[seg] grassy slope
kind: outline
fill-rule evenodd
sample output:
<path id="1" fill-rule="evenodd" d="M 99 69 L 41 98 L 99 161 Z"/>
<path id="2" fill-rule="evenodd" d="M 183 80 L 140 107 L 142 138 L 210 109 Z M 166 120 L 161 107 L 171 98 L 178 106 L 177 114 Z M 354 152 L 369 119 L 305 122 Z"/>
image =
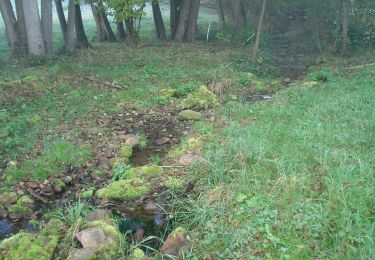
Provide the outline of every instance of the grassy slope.
<path id="1" fill-rule="evenodd" d="M 276 95 L 271 101 L 252 104 L 229 104 L 220 111 L 221 120 L 217 124 L 219 131 L 209 131 L 214 141 L 207 143 L 205 156 L 209 165 L 196 168 L 195 172 L 198 183 L 198 197 L 192 197 L 176 207 L 181 213 L 182 220 L 196 230 L 197 239 L 193 245 L 193 255 L 227 259 L 255 256 L 278 258 L 306 259 L 315 258 L 372 258 L 375 254 L 375 190 L 374 179 L 375 161 L 375 87 L 374 68 L 351 74 L 345 73 L 327 83 L 315 88 L 308 88 L 299 86 L 288 89 Z M 208 126 L 199 130 L 207 133 Z M 226 127 L 221 129 L 223 119 L 226 123 Z"/>

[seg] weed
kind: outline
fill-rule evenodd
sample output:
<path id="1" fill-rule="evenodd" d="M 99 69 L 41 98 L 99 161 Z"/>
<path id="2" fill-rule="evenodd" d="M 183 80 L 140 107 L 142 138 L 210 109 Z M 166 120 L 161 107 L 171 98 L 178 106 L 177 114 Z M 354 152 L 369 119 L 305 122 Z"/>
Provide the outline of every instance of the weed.
<path id="1" fill-rule="evenodd" d="M 69 203 L 68 205 L 62 208 L 59 208 L 54 211 L 49 213 L 51 216 L 61 220 L 62 221 L 69 224 L 69 225 L 73 225 L 78 219 L 83 218 L 88 214 L 90 210 L 92 210 L 89 205 L 83 202 L 79 199 L 76 203 L 72 204 Z"/>

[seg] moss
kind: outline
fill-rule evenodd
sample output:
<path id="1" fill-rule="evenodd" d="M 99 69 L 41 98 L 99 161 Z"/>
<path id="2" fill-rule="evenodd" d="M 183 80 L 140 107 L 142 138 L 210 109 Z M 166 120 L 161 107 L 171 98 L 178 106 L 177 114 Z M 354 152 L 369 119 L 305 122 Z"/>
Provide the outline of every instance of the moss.
<path id="1" fill-rule="evenodd" d="M 18 205 L 28 207 L 32 207 L 34 203 L 34 201 L 30 198 L 27 196 L 22 196 L 22 197 L 18 199 L 17 203 Z"/>
<path id="2" fill-rule="evenodd" d="M 42 233 L 46 235 L 57 235 L 61 236 L 65 231 L 66 230 L 65 223 L 62 221 L 58 219 L 51 219 L 47 224 L 42 230 L 41 233 Z"/>
<path id="3" fill-rule="evenodd" d="M 169 236 L 170 236 L 174 239 L 181 234 L 186 234 L 187 232 L 184 228 L 180 227 L 178 227 L 172 231 Z"/>
<path id="4" fill-rule="evenodd" d="M 96 197 L 104 199 L 136 199 L 148 193 L 150 184 L 142 179 L 136 178 L 130 178 L 132 179 L 120 180 L 112 183 L 101 189 L 96 192 Z"/>
<path id="5" fill-rule="evenodd" d="M 129 161 L 129 159 L 127 158 L 111 158 L 109 162 L 110 167 L 115 168 L 121 165 L 127 164 Z"/>
<path id="6" fill-rule="evenodd" d="M 257 91 L 262 91 L 266 89 L 266 86 L 263 81 L 259 80 L 253 80 L 251 84 L 253 88 Z"/>
<path id="7" fill-rule="evenodd" d="M 13 205 L 8 209 L 9 213 L 14 214 L 16 214 L 22 216 L 30 215 L 32 212 L 32 210 L 28 207 L 17 204 Z"/>
<path id="8" fill-rule="evenodd" d="M 182 101 L 181 104 L 182 108 L 186 109 L 189 108 L 200 110 L 215 107 L 219 104 L 217 98 L 215 94 L 208 90 L 206 86 L 202 86 L 193 92 L 188 94 L 187 98 Z"/>
<path id="9" fill-rule="evenodd" d="M 133 168 L 128 169 L 125 174 L 128 178 L 141 177 L 155 176 L 159 176 L 163 174 L 164 173 L 164 169 L 162 167 L 154 165 L 150 165 L 152 166 L 145 166 Z"/>
<path id="10" fill-rule="evenodd" d="M 131 258 L 129 259 L 134 260 L 141 260 L 145 257 L 145 253 L 143 252 L 144 251 L 138 248 L 137 248 L 135 249 L 134 249 L 131 255 Z"/>
<path id="11" fill-rule="evenodd" d="M 182 121 L 187 120 L 193 120 L 198 121 L 202 119 L 202 115 L 198 112 L 197 112 L 190 110 L 183 110 L 185 111 L 181 111 L 178 115 L 178 119 Z"/>
<path id="12" fill-rule="evenodd" d="M 86 223 L 83 227 L 85 229 L 89 228 L 98 227 L 102 228 L 105 232 L 109 234 L 115 239 L 119 238 L 120 234 L 118 229 L 108 223 L 113 221 L 110 219 L 108 219 L 108 221 L 104 220 L 94 221 Z"/>
<path id="13" fill-rule="evenodd" d="M 169 177 L 166 182 L 165 184 L 167 188 L 172 189 L 181 189 L 183 187 L 184 183 L 184 182 L 181 178 L 173 177 Z"/>
<path id="14" fill-rule="evenodd" d="M 66 187 L 65 182 L 60 179 L 54 179 L 52 182 L 52 184 L 61 188 L 61 189 L 65 189 Z"/>
<path id="15" fill-rule="evenodd" d="M 170 150 L 169 151 L 167 157 L 170 158 L 175 158 L 185 154 L 188 152 L 199 151 L 202 147 L 203 143 L 202 142 L 201 137 L 193 137 L 186 139 L 182 140 L 181 145 Z"/>
<path id="16" fill-rule="evenodd" d="M 120 153 L 121 155 L 126 158 L 130 158 L 132 156 L 133 152 L 133 150 L 131 146 L 126 145 L 122 147 L 121 146 Z"/>
<path id="17" fill-rule="evenodd" d="M 53 235 L 45 236 L 41 234 L 36 235 L 28 233 L 22 233 L 22 232 L 15 235 L 10 238 L 3 241 L 0 245 L 0 251 L 1 259 L 8 260 L 18 259 L 27 260 L 32 260 L 37 259 L 44 260 L 48 260 L 53 258 L 53 253 L 56 247 L 59 238 L 57 235 Z"/>
<path id="18" fill-rule="evenodd" d="M 95 189 L 93 188 L 89 188 L 91 189 L 86 190 L 81 193 L 81 197 L 87 199 L 93 196 Z"/>
<path id="19" fill-rule="evenodd" d="M 171 88 L 165 88 L 160 90 L 160 97 L 161 99 L 166 101 L 172 98 L 173 98 L 177 97 L 179 93 L 178 90 Z"/>
<path id="20" fill-rule="evenodd" d="M 11 204 L 16 203 L 18 198 L 17 194 L 14 192 L 5 192 L 0 195 L 0 204 L 4 206 Z"/>

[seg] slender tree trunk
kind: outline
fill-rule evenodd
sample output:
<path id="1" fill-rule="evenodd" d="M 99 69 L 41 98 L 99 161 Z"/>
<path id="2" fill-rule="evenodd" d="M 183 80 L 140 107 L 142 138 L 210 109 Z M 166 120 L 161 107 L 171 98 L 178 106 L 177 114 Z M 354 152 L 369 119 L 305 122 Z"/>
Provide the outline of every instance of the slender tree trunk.
<path id="1" fill-rule="evenodd" d="M 184 38 L 184 39 L 186 42 L 190 42 L 194 41 L 196 32 L 197 30 L 197 21 L 199 12 L 200 4 L 200 0 L 191 0 L 190 6 L 189 17 L 185 33 Z"/>
<path id="2" fill-rule="evenodd" d="M 124 26 L 124 22 L 122 21 L 116 23 L 117 33 L 116 32 L 118 41 L 121 41 L 126 39 L 127 37 Z"/>
<path id="3" fill-rule="evenodd" d="M 104 28 L 106 35 L 107 39 L 111 42 L 117 42 L 116 37 L 113 31 L 106 14 L 104 13 L 106 12 L 100 12 L 99 14 L 101 18 L 102 24 Z"/>
<path id="4" fill-rule="evenodd" d="M 349 15 L 349 4 L 347 0 L 343 0 L 342 5 L 342 38 L 343 44 L 342 42 L 342 47 L 344 55 L 348 55 L 348 50 L 349 40 L 348 33 Z"/>
<path id="5" fill-rule="evenodd" d="M 16 18 L 14 14 L 12 5 L 10 1 L 11 0 L 0 0 L 0 9 L 4 22 L 6 30 L 7 37 L 10 49 L 13 56 L 18 56 L 22 54 L 21 47 L 21 41 L 19 35 Z"/>
<path id="6" fill-rule="evenodd" d="M 82 15 L 81 11 L 80 4 L 75 4 L 75 28 L 76 32 L 77 42 L 80 48 L 81 47 L 87 48 L 89 47 L 89 43 L 86 35 L 82 19 Z"/>
<path id="7" fill-rule="evenodd" d="M 234 18 L 234 26 L 236 30 L 239 30 L 245 27 L 246 25 L 246 15 L 244 11 L 244 7 L 243 0 L 233 0 Z"/>
<path id="8" fill-rule="evenodd" d="M 94 6 L 96 5 L 91 4 L 91 7 L 93 15 L 95 21 L 99 36 L 100 41 L 106 41 L 107 39 L 106 33 L 104 28 L 102 19 L 99 13 L 98 7 Z"/>
<path id="9" fill-rule="evenodd" d="M 54 0 L 57 14 L 58 16 L 59 21 L 65 45 L 67 44 L 67 24 L 63 8 L 61 0 Z"/>
<path id="10" fill-rule="evenodd" d="M 152 8 L 154 21 L 157 37 L 159 40 L 163 41 L 167 40 L 163 18 L 161 12 L 159 3 L 158 1 L 152 3 Z"/>
<path id="11" fill-rule="evenodd" d="M 260 41 L 261 33 L 263 25 L 264 15 L 265 17 L 266 4 L 267 0 L 263 0 L 262 8 L 261 11 L 258 23 L 256 38 L 255 43 L 252 54 L 253 58 L 256 58 L 258 52 Z"/>
<path id="12" fill-rule="evenodd" d="M 69 0 L 68 11 L 67 29 L 66 38 L 66 46 L 65 46 L 67 51 L 73 52 L 75 48 L 74 34 L 75 20 L 75 0 Z"/>
<path id="13" fill-rule="evenodd" d="M 16 6 L 17 22 L 19 35 L 21 50 L 22 54 L 27 54 L 28 52 L 27 36 L 26 25 L 23 10 L 23 0 L 16 0 L 15 2 Z"/>
<path id="14" fill-rule="evenodd" d="M 131 45 L 135 45 L 137 43 L 138 39 L 137 33 L 134 26 L 134 22 L 132 18 L 130 18 L 125 20 L 125 24 L 127 29 L 127 33 L 128 37 L 127 36 L 128 44 Z"/>
<path id="15" fill-rule="evenodd" d="M 180 13 L 177 27 L 175 36 L 175 40 L 178 41 L 183 41 L 185 34 L 186 28 L 188 24 L 190 7 L 191 0 L 183 0 L 180 7 Z"/>
<path id="16" fill-rule="evenodd" d="M 26 25 L 28 44 L 29 53 L 32 55 L 41 56 L 45 56 L 46 52 L 42 31 L 39 13 L 37 0 L 29 0 L 23 2 L 24 14 Z"/>
<path id="17" fill-rule="evenodd" d="M 44 38 L 46 50 L 46 53 L 49 55 L 53 54 L 53 27 L 52 29 L 53 24 L 52 9 L 52 0 L 42 0 L 41 3 L 41 15 L 42 33 Z"/>
<path id="18" fill-rule="evenodd" d="M 320 53 L 322 52 L 322 46 L 320 36 L 319 29 L 316 21 L 314 20 L 312 21 L 313 25 L 313 29 L 315 37 L 317 47 Z"/>
<path id="19" fill-rule="evenodd" d="M 170 0 L 170 25 L 171 35 L 171 39 L 174 39 L 176 34 L 180 11 L 178 7 L 179 7 L 180 3 L 180 0 Z"/>
<path id="20" fill-rule="evenodd" d="M 224 28 L 225 26 L 225 17 L 224 13 L 223 8 L 222 0 L 216 0 L 217 9 L 219 25 L 220 28 Z"/>

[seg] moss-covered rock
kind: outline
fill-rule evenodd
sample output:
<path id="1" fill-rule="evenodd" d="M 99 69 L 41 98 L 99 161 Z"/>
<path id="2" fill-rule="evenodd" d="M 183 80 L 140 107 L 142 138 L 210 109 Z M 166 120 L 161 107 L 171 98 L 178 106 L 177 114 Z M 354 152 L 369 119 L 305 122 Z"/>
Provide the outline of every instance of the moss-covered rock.
<path id="1" fill-rule="evenodd" d="M 216 107 L 219 103 L 215 94 L 208 90 L 206 86 L 201 86 L 193 92 L 188 94 L 187 98 L 183 100 L 182 100 L 181 104 L 182 108 L 187 109 L 189 108 L 194 109 L 200 110 L 205 109 Z"/>
<path id="2" fill-rule="evenodd" d="M 10 206 L 8 210 L 9 214 L 15 215 L 14 216 L 14 218 L 18 218 L 16 219 L 23 217 L 30 216 L 33 210 L 28 207 L 16 204 L 15 204 L 11 206 Z"/>
<path id="3" fill-rule="evenodd" d="M 179 93 L 177 89 L 169 88 L 164 88 L 159 91 L 160 93 L 160 97 L 161 99 L 166 101 L 172 98 L 173 98 L 177 97 Z"/>
<path id="4" fill-rule="evenodd" d="M 120 152 L 121 156 L 123 156 L 125 158 L 129 158 L 131 157 L 133 153 L 133 149 L 132 146 L 128 145 L 126 145 L 120 148 Z"/>
<path id="5" fill-rule="evenodd" d="M 132 179 L 120 180 L 112 183 L 101 189 L 96 192 L 96 197 L 103 199 L 137 199 L 142 196 L 147 194 L 149 190 L 150 184 L 144 180 L 137 178 L 130 178 Z"/>
<path id="6" fill-rule="evenodd" d="M 25 195 L 18 199 L 17 203 L 18 205 L 30 208 L 33 208 L 34 204 L 34 201 L 32 199 Z"/>
<path id="7" fill-rule="evenodd" d="M 137 167 L 128 169 L 125 174 L 126 177 L 131 178 L 136 178 L 143 177 L 147 178 L 148 177 L 159 176 L 163 174 L 164 173 L 164 169 L 162 167 L 154 165 L 148 166 L 147 165 L 145 166 Z"/>
<path id="8" fill-rule="evenodd" d="M 95 189 L 93 188 L 91 188 L 82 192 L 81 193 L 81 197 L 87 199 L 92 197 L 94 193 Z"/>
<path id="9" fill-rule="evenodd" d="M 131 260 L 140 260 L 144 259 L 145 255 L 145 253 L 143 252 L 144 251 L 138 248 L 137 248 L 135 249 L 134 249 L 130 257 Z"/>
<path id="10" fill-rule="evenodd" d="M 111 226 L 112 220 L 110 219 L 106 219 L 102 220 L 92 221 L 87 223 L 82 227 L 85 229 L 89 228 L 98 227 L 102 229 L 107 233 L 109 234 L 115 239 L 119 238 L 119 237 L 121 234 L 117 228 L 112 225 Z"/>
<path id="11" fill-rule="evenodd" d="M 183 110 L 185 111 L 181 111 L 178 115 L 178 120 L 184 121 L 189 120 L 193 120 L 198 121 L 202 119 L 202 117 L 201 113 L 195 111 L 189 110 Z"/>
<path id="12" fill-rule="evenodd" d="M 15 192 L 5 192 L 0 195 L 0 204 L 5 207 L 7 208 L 12 204 L 16 203 L 18 199 L 17 193 Z"/>

